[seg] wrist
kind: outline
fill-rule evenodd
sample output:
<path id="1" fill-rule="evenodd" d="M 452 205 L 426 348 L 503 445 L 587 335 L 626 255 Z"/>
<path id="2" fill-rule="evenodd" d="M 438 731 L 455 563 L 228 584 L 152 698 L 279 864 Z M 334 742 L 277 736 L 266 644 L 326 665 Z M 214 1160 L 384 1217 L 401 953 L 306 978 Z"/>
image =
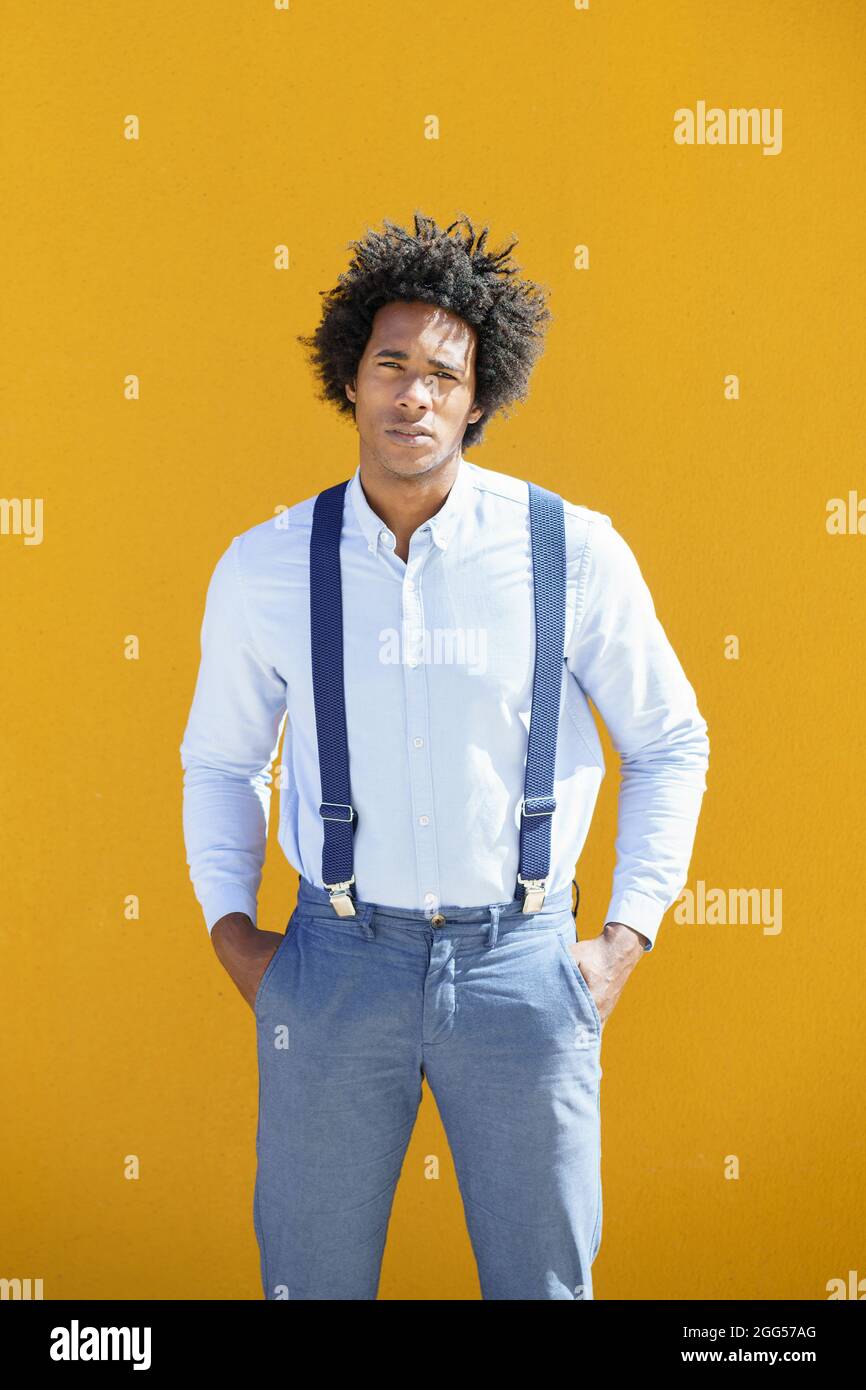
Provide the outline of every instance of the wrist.
<path id="1" fill-rule="evenodd" d="M 619 922 L 607 922 L 603 929 L 603 935 L 618 952 L 637 961 L 645 952 L 647 940 L 641 933 L 627 924 Z"/>
<path id="2" fill-rule="evenodd" d="M 211 940 L 218 954 L 224 949 L 230 950 L 234 947 L 239 946 L 256 935 L 258 929 L 247 914 L 240 912 L 231 912 L 218 919 L 211 931 Z"/>

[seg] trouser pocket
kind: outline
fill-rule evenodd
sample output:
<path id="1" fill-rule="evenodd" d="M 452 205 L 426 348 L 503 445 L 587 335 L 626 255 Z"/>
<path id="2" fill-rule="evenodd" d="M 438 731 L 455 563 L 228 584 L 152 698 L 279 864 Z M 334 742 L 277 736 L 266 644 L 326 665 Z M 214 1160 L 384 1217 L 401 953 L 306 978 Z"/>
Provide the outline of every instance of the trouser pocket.
<path id="1" fill-rule="evenodd" d="M 568 924 L 568 939 L 563 932 L 557 932 L 557 938 L 560 950 L 567 964 L 569 974 L 579 998 L 583 1000 L 584 1007 L 588 1009 L 596 1030 L 600 1036 L 602 1025 L 602 1020 L 588 983 L 580 968 L 578 963 L 568 948 L 568 940 L 572 939 L 573 924 Z"/>
<path id="2" fill-rule="evenodd" d="M 289 920 L 283 939 L 278 945 L 267 965 L 258 986 L 254 1003 L 254 1013 L 258 1016 L 265 991 L 275 968 L 298 924 L 299 918 L 297 907 Z"/>

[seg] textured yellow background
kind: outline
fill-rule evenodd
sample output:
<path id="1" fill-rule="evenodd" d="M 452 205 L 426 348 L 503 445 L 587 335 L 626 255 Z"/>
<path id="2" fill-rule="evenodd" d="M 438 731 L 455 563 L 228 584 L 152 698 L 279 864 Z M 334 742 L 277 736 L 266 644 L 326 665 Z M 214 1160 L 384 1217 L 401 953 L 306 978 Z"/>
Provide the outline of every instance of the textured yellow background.
<path id="1" fill-rule="evenodd" d="M 254 1019 L 217 962 L 187 875 L 181 831 L 179 745 L 194 685 L 206 580 L 231 536 L 354 471 L 358 435 L 319 401 L 294 336 L 315 326 L 319 298 L 348 260 L 347 243 L 388 217 L 409 226 L 416 207 L 445 224 L 465 209 L 499 245 L 516 233 L 524 273 L 551 286 L 554 320 L 528 402 L 492 425 L 470 461 L 533 480 L 610 516 L 636 555 L 710 727 L 710 772 L 688 886 L 783 889 L 783 932 L 663 922 L 656 951 L 640 962 L 605 1032 L 602 1083 L 604 1234 L 594 1274 L 597 1298 L 826 1298 L 827 1280 L 866 1270 L 864 1203 L 863 639 L 866 536 L 828 536 L 826 501 L 866 487 L 863 445 L 864 9 L 856 0 L 614 4 L 529 3 L 360 5 L 339 0 L 122 4 L 88 0 L 87 6 L 4 4 L 2 495 L 44 498 L 44 543 L 0 535 L 3 1098 L 1 1276 L 43 1278 L 45 1298 L 261 1298 L 252 1212 L 257 1087 Z M 428 1089 L 396 1198 L 380 1293 L 383 1299 L 480 1297 L 449 1153 Z M 783 108 L 783 149 L 675 146 L 673 112 L 697 104 Z M 618 762 L 604 731 L 608 776 L 579 872 L 581 937 L 599 930 L 612 875 Z M 297 876 L 277 850 L 273 815 L 259 923 L 282 930 L 293 907 Z M 126 374 L 141 374 L 142 399 L 123 399 Z M 725 374 L 740 375 L 741 400 L 723 399 Z M 440 1155 L 442 1179 L 424 1180 L 425 1155 Z M 589 272 L 572 268 L 576 244 L 590 246 Z M 128 893 L 141 895 L 141 920 L 123 918 Z M 292 268 L 274 270 L 273 247 L 286 242 Z M 141 118 L 141 140 L 122 138 L 127 114 Z M 139 635 L 141 660 L 123 659 L 128 633 Z M 139 1155 L 140 1180 L 124 1179 L 125 1155 Z M 442 123 L 438 142 L 423 138 L 428 114 Z M 725 1180 L 725 1156 L 739 1157 L 740 1179 Z M 741 640 L 739 661 L 723 656 L 730 633 Z"/>

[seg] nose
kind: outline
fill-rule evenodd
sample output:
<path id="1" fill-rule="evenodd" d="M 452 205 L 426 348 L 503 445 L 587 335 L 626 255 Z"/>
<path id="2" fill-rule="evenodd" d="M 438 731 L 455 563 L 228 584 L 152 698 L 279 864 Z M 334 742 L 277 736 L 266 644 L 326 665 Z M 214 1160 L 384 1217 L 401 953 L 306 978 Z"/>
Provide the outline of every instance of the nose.
<path id="1" fill-rule="evenodd" d="M 433 399 L 431 389 L 427 386 L 424 378 L 420 376 L 407 376 L 401 380 L 401 389 L 398 393 L 396 399 L 399 403 L 403 403 L 415 407 L 420 406 L 427 408 Z"/>

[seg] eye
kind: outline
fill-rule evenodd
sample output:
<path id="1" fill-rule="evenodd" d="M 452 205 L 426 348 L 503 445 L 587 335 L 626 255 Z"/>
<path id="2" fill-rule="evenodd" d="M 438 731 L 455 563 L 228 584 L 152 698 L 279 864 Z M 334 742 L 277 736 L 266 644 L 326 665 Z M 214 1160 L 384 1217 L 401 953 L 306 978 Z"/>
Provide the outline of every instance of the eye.
<path id="1" fill-rule="evenodd" d="M 447 379 L 456 381 L 457 379 L 453 374 L 442 371 L 437 371 L 436 375 L 445 377 Z M 400 363 L 383 361 L 379 365 L 388 366 L 400 367 Z"/>

